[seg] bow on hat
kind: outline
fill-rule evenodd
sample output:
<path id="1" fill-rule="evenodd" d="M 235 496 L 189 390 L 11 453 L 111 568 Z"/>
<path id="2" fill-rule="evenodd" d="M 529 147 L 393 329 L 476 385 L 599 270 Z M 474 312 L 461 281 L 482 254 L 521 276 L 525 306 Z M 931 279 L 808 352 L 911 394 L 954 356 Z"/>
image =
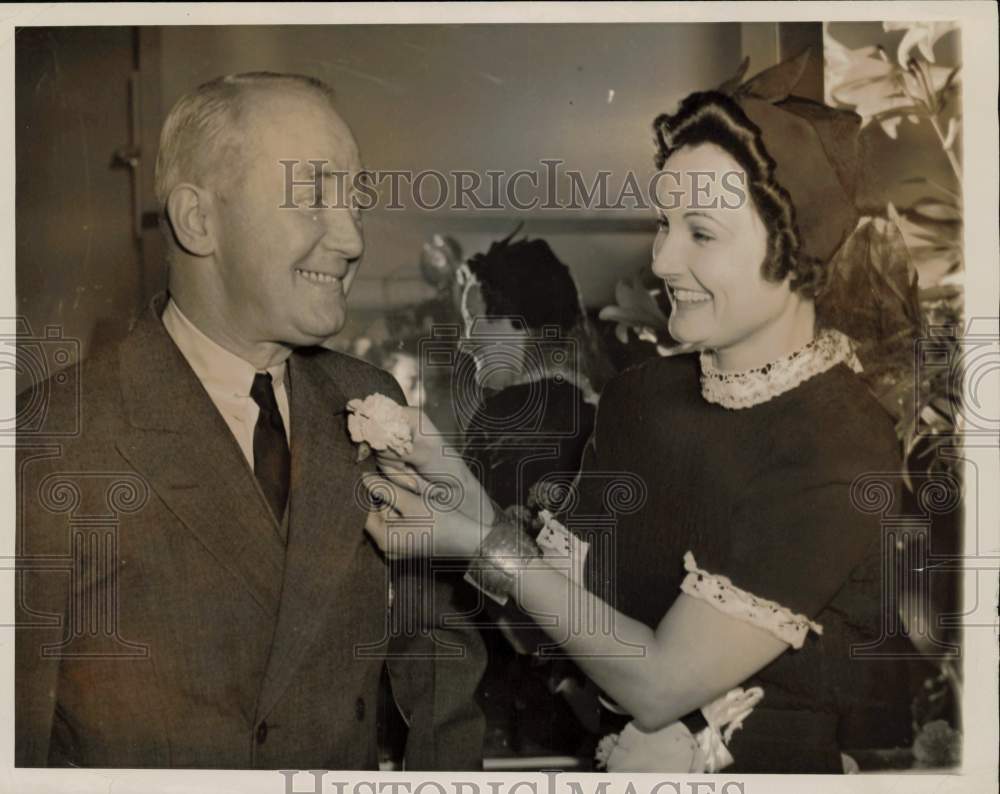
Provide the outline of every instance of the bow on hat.
<path id="1" fill-rule="evenodd" d="M 716 89 L 732 98 L 760 130 L 765 149 L 776 165 L 774 177 L 792 198 L 803 254 L 825 262 L 829 260 L 856 226 L 859 216 L 854 202 L 861 160 L 859 137 L 862 118 L 852 111 L 836 109 L 792 93 L 802 76 L 811 54 L 808 49 L 798 56 L 767 69 L 742 83 L 750 61 L 745 58 L 736 74 Z"/>

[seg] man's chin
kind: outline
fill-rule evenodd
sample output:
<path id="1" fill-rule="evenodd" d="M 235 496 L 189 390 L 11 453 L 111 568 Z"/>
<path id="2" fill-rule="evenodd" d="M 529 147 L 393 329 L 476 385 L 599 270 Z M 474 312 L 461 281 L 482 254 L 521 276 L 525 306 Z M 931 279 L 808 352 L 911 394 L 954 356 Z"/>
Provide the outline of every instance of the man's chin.
<path id="1" fill-rule="evenodd" d="M 338 320 L 311 324 L 305 327 L 301 326 L 295 329 L 294 340 L 289 342 L 292 347 L 299 347 L 320 346 L 340 333 L 343 329 L 346 322 L 346 317 Z"/>

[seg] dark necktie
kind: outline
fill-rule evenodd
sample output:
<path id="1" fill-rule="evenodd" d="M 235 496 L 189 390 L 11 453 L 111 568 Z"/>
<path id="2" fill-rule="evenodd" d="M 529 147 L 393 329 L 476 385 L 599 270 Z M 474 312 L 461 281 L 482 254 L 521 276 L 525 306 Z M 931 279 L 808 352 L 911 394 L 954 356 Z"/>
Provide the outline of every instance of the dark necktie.
<path id="1" fill-rule="evenodd" d="M 283 525 L 283 519 L 288 496 L 290 472 L 290 453 L 284 427 L 272 386 L 271 374 L 258 372 L 254 378 L 250 394 L 260 409 L 253 436 L 254 473 L 279 525 Z"/>

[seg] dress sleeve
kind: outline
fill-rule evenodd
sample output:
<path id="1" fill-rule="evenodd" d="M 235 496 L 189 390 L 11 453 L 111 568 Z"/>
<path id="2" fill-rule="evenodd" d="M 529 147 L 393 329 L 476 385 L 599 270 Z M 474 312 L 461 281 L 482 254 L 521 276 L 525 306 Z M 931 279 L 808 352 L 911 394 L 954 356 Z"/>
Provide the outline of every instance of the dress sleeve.
<path id="1" fill-rule="evenodd" d="M 544 558 L 555 568 L 581 587 L 585 587 L 585 562 L 589 549 L 589 544 L 567 529 L 547 510 L 542 510 L 538 516 L 543 525 L 536 539 Z"/>
<path id="2" fill-rule="evenodd" d="M 860 510 L 852 501 L 852 480 L 863 472 L 892 471 L 893 456 L 873 455 L 871 449 L 842 449 L 818 462 L 800 457 L 783 465 L 770 466 L 753 478 L 736 504 L 729 527 L 722 534 L 728 541 L 690 550 L 684 559 L 686 574 L 681 590 L 731 615 L 738 616 L 769 631 L 795 648 L 801 647 L 809 630 L 821 633 L 822 628 L 814 619 L 850 578 L 852 572 L 877 546 L 880 536 L 880 516 Z"/>

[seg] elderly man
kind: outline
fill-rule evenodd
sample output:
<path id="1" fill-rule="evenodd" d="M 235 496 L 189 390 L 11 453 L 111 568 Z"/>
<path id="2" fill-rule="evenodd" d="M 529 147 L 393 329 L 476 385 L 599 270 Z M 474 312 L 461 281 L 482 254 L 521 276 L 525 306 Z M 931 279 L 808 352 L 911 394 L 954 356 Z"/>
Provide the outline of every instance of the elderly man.
<path id="1" fill-rule="evenodd" d="M 472 697 L 484 665 L 477 633 L 441 624 L 451 595 L 434 577 L 390 570 L 365 532 L 359 481 L 373 461 L 360 460 L 346 429 L 346 402 L 376 391 L 403 399 L 389 375 L 354 359 L 316 347 L 345 323 L 346 299 L 364 247 L 360 222 L 345 192 L 361 166 L 356 144 L 323 83 L 302 76 L 255 73 L 215 79 L 179 101 L 164 123 L 155 184 L 168 229 L 170 287 L 118 349 L 86 362 L 80 372 L 80 401 L 52 398 L 48 419 L 79 410 L 81 433 L 57 447 L 19 444 L 21 557 L 16 688 L 16 760 L 22 766 L 359 769 L 377 767 L 377 699 L 384 665 L 398 706 L 409 727 L 405 760 L 409 769 L 468 769 L 481 765 L 482 721 Z"/>

